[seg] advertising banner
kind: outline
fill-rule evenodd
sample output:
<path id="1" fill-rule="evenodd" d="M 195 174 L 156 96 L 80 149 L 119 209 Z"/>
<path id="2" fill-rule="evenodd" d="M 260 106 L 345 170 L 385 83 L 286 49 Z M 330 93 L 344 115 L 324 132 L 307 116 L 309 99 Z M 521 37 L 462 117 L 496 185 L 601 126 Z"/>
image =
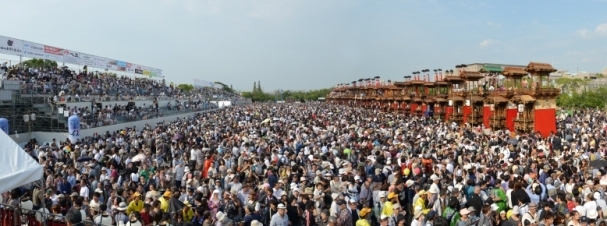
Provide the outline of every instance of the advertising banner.
<path id="1" fill-rule="evenodd" d="M 162 70 L 154 68 L 152 68 L 150 70 L 153 78 L 154 77 L 163 77 L 162 74 Z"/>
<path id="2" fill-rule="evenodd" d="M 50 60 L 58 62 L 63 62 L 63 49 L 51 46 L 49 46 L 45 45 L 44 48 L 45 56 L 44 58 L 48 60 Z"/>
<path id="3" fill-rule="evenodd" d="M 110 60 L 107 58 L 95 56 L 94 59 L 95 67 L 97 68 L 104 69 L 108 69 L 110 68 L 109 63 Z"/>
<path id="4" fill-rule="evenodd" d="M 122 61 L 112 60 L 109 63 L 110 66 L 109 69 L 112 70 L 125 72 L 126 70 L 127 63 Z"/>
<path id="5" fill-rule="evenodd" d="M 78 116 L 74 115 L 73 115 L 68 118 L 68 129 L 69 137 L 70 141 L 75 143 L 79 138 L 80 140 L 80 120 Z"/>
<path id="6" fill-rule="evenodd" d="M 142 67 L 143 71 L 143 75 L 146 76 L 150 76 L 150 68 L 148 67 Z"/>
<path id="7" fill-rule="evenodd" d="M 2 36 L 0 36 L 0 53 L 2 53 L 12 55 L 17 55 L 21 56 L 22 55 L 23 41 L 18 39 Z"/>
<path id="8" fill-rule="evenodd" d="M 162 70 L 143 66 L 113 59 L 92 55 L 66 49 L 27 41 L 0 35 L 0 53 L 4 54 L 21 56 L 50 60 L 60 63 L 65 63 L 79 65 L 85 65 L 89 67 L 94 67 L 100 69 L 112 70 L 132 73 L 154 77 L 163 77 Z"/>
<path id="9" fill-rule="evenodd" d="M 80 52 L 79 56 L 81 60 L 81 64 L 84 65 L 91 67 L 95 67 L 95 63 L 94 58 L 96 58 L 92 55 L 81 53 Z"/>
<path id="10" fill-rule="evenodd" d="M 208 87 L 212 87 L 214 86 L 214 82 L 211 82 L 203 80 L 198 79 L 194 79 L 194 87 L 199 88 Z"/>
<path id="11" fill-rule="evenodd" d="M 77 65 L 81 65 L 82 63 L 81 59 L 80 58 L 80 53 L 75 51 L 72 51 L 65 49 L 63 51 L 63 57 L 64 63 L 74 64 Z"/>
<path id="12" fill-rule="evenodd" d="M 30 42 L 24 41 L 23 42 L 23 49 L 22 47 L 23 52 L 22 56 L 34 58 L 39 58 L 43 59 L 45 58 L 44 45 Z"/>
<path id="13" fill-rule="evenodd" d="M 131 63 L 127 63 L 126 66 L 126 71 L 130 73 L 135 73 L 135 68 L 137 65 Z"/>

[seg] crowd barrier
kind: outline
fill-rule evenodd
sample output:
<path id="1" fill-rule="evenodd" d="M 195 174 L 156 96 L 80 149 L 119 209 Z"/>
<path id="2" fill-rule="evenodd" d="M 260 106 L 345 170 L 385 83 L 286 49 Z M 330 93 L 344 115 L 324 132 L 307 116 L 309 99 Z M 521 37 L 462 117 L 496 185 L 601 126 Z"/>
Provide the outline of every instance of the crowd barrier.
<path id="1" fill-rule="evenodd" d="M 21 208 L 14 207 L 9 205 L 2 204 L 0 207 L 0 225 L 5 226 L 45 226 L 45 222 L 47 226 L 67 226 L 66 222 L 56 215 L 48 213 L 44 213 L 40 211 L 29 210 Z M 112 226 L 108 225 L 95 224 L 89 221 L 84 221 L 84 226 Z"/>

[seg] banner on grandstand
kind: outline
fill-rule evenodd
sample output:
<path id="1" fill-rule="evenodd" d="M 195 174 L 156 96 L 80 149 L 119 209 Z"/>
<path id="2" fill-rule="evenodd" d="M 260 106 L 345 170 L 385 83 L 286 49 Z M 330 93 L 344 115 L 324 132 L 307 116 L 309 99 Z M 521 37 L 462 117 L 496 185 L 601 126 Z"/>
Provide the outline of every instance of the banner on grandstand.
<path id="1" fill-rule="evenodd" d="M 123 61 L 114 60 L 110 60 L 109 65 L 110 69 L 112 70 L 126 72 L 127 70 L 127 63 Z"/>
<path id="2" fill-rule="evenodd" d="M 94 56 L 94 63 L 96 68 L 105 69 L 110 69 L 111 67 L 109 63 L 110 59 L 102 57 L 96 56 Z"/>
<path id="3" fill-rule="evenodd" d="M 150 68 L 150 77 L 162 77 L 162 73 L 160 69 L 152 68 Z"/>
<path id="4" fill-rule="evenodd" d="M 45 59 L 54 61 L 59 62 L 63 62 L 63 49 L 51 46 L 49 46 L 45 45 L 44 47 Z"/>
<path id="5" fill-rule="evenodd" d="M 85 65 L 89 67 L 95 67 L 95 62 L 94 58 L 96 58 L 92 55 L 81 53 L 80 52 L 79 56 L 81 60 L 81 65 Z"/>
<path id="6" fill-rule="evenodd" d="M 150 68 L 148 67 L 142 67 L 142 74 L 145 76 L 150 76 Z"/>
<path id="7" fill-rule="evenodd" d="M 21 40 L 3 36 L 0 36 L 0 53 L 8 54 L 13 55 L 22 55 L 22 53 L 23 41 Z"/>
<path id="8" fill-rule="evenodd" d="M 23 41 L 23 46 L 22 48 L 23 52 L 22 56 L 34 58 L 40 58 L 44 59 L 45 58 L 44 45 L 39 44 L 25 41 Z"/>
<path id="9" fill-rule="evenodd" d="M 56 61 L 59 63 L 65 63 L 77 65 L 85 65 L 89 67 L 133 73 L 153 77 L 163 77 L 162 70 L 117 60 L 93 55 L 58 47 L 31 42 L 5 36 L 0 36 L 0 53 L 4 54 L 22 56 Z"/>
<path id="10" fill-rule="evenodd" d="M 80 53 L 78 52 L 65 49 L 63 51 L 63 62 L 65 63 L 78 65 L 82 65 L 82 61 L 80 57 Z"/>
<path id="11" fill-rule="evenodd" d="M 214 87 L 214 82 L 211 82 L 203 80 L 198 79 L 194 79 L 194 87 L 198 88 L 209 87 Z"/>

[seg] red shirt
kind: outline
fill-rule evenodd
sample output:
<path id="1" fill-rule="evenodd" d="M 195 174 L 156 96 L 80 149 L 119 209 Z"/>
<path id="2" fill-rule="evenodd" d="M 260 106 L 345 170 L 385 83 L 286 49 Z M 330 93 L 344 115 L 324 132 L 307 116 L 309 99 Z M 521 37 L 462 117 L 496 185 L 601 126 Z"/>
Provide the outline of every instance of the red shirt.
<path id="1" fill-rule="evenodd" d="M 152 223 L 151 217 L 148 212 L 141 211 L 140 213 L 142 221 L 143 221 L 143 225 L 147 225 Z"/>

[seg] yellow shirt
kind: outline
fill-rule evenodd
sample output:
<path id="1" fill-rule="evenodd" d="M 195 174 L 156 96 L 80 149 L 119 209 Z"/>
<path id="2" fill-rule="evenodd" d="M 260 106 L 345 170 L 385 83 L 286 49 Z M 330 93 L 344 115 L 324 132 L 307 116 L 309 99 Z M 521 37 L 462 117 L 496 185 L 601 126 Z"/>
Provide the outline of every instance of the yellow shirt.
<path id="1" fill-rule="evenodd" d="M 422 211 L 422 212 L 425 216 L 430 210 L 429 208 L 426 208 L 425 200 L 422 198 L 418 198 L 414 204 L 413 207 L 413 211 L 414 209 L 415 211 L 416 207 L 421 207 Z"/>
<path id="2" fill-rule="evenodd" d="M 393 210 L 393 206 L 392 208 L 393 204 L 389 201 L 386 201 L 384 204 L 383 208 L 381 213 L 383 213 L 380 215 L 392 216 Z"/>
<path id="3" fill-rule="evenodd" d="M 356 222 L 355 226 L 370 226 L 370 223 L 365 219 L 360 219 Z"/>
<path id="4" fill-rule="evenodd" d="M 160 197 L 158 200 L 160 201 L 160 209 L 166 213 L 166 211 L 167 213 L 169 208 L 169 204 L 168 202 L 164 197 Z"/>
<path id="5" fill-rule="evenodd" d="M 141 211 L 144 207 L 144 202 L 140 200 L 136 201 L 134 201 L 130 202 L 129 206 L 128 206 L 126 211 L 127 215 L 130 215 L 130 213 L 135 212 L 141 212 Z"/>
<path id="6" fill-rule="evenodd" d="M 188 208 L 187 212 L 184 208 L 182 211 L 182 215 L 184 222 L 191 222 L 194 216 L 194 213 L 191 208 Z"/>

